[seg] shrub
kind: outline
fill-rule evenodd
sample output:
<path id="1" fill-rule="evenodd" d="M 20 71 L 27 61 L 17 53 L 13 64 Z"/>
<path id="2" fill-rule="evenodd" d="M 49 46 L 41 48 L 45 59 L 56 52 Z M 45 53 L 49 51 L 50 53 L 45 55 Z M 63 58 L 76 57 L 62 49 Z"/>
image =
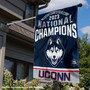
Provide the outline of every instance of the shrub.
<path id="1" fill-rule="evenodd" d="M 3 78 L 3 85 L 6 86 L 6 85 L 11 87 L 13 85 L 13 81 L 14 81 L 12 73 L 10 72 L 6 69 L 4 69 Z"/>

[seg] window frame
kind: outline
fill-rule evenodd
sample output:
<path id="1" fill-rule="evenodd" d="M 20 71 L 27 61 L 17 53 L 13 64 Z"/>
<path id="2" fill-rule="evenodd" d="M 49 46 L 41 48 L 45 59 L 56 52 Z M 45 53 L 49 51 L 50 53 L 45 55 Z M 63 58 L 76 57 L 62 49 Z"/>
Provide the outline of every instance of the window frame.
<path id="1" fill-rule="evenodd" d="M 23 19 L 26 19 L 26 15 L 27 5 L 30 6 L 31 4 L 26 3 L 25 6 L 25 10 L 23 15 Z M 35 26 L 35 19 L 33 19 L 33 26 L 30 25 L 25 22 L 24 21 L 25 24 L 30 26 L 33 27 Z M 31 5 L 34 6 L 33 16 L 32 17 L 36 16 L 35 15 L 35 8 L 36 8 L 34 4 Z M 30 18 L 29 16 L 28 18 Z"/>
<path id="2" fill-rule="evenodd" d="M 33 67 L 33 63 L 28 62 L 20 60 L 13 58 L 9 57 L 5 57 L 5 59 L 13 62 L 14 64 L 14 70 L 13 68 L 14 72 L 12 73 L 14 80 L 18 79 L 16 78 L 17 72 L 17 64 L 20 63 L 27 65 L 26 66 L 26 72 L 25 70 L 26 73 L 23 79 L 26 78 L 30 77 L 29 76 L 29 66 L 32 65 Z M 32 73 L 33 75 L 33 72 Z"/>

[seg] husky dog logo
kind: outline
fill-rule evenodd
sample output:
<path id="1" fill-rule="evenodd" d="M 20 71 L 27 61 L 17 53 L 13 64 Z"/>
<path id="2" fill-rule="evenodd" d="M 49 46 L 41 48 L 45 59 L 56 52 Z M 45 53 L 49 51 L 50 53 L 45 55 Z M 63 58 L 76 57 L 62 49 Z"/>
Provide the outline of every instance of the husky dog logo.
<path id="1" fill-rule="evenodd" d="M 45 52 L 47 58 L 51 65 L 55 67 L 62 59 L 64 55 L 64 51 L 65 51 L 60 39 L 60 38 L 55 39 L 57 40 L 52 40 L 51 37 L 48 41 Z"/>

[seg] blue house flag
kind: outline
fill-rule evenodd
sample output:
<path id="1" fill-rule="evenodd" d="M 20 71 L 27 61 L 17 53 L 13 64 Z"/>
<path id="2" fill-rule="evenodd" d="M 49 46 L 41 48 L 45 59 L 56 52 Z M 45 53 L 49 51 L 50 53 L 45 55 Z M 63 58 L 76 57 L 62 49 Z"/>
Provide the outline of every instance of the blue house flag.
<path id="1" fill-rule="evenodd" d="M 38 15 L 37 14 L 36 21 L 35 39 L 34 44 L 34 60 L 33 73 L 33 77 L 36 78 L 47 79 L 54 80 L 62 82 L 70 82 L 79 83 L 79 63 L 78 46 L 78 39 L 77 22 L 77 6 L 73 6 L 73 7 L 66 8 L 49 12 L 44 14 Z"/>

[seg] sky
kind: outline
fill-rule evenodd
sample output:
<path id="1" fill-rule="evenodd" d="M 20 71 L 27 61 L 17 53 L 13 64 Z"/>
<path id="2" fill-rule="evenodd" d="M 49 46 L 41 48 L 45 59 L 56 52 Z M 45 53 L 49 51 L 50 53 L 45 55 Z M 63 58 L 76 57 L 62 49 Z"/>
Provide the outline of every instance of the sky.
<path id="1" fill-rule="evenodd" d="M 79 21 L 77 21 L 78 25 L 78 36 L 82 38 L 83 35 L 88 33 L 88 38 L 90 41 L 90 0 L 51 0 L 47 8 L 40 10 L 40 12 L 38 13 L 42 14 L 40 13 L 45 13 L 51 11 L 64 8 L 72 6 L 77 5 L 80 3 L 82 3 L 83 6 L 78 8 L 78 16 L 77 20 Z"/>

